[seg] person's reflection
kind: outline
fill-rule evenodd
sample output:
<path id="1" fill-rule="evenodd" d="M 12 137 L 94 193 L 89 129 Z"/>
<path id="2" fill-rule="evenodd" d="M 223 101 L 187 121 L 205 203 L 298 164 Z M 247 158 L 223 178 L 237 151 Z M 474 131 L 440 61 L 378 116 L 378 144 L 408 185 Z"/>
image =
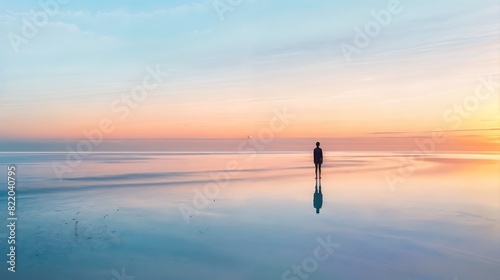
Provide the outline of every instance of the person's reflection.
<path id="1" fill-rule="evenodd" d="M 315 190 L 313 198 L 313 204 L 317 214 L 319 214 L 323 204 L 323 196 L 321 188 L 321 179 L 317 180 L 316 181 Z M 319 182 L 319 190 L 318 187 L 318 180 Z"/>

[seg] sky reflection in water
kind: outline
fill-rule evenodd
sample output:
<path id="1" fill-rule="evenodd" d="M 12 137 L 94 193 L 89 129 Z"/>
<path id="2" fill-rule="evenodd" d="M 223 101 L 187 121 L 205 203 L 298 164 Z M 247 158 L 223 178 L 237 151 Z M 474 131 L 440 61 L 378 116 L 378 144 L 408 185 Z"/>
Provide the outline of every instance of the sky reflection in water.
<path id="1" fill-rule="evenodd" d="M 300 279 L 299 275 L 293 273 L 292 265 L 299 266 L 313 258 L 319 239 L 335 242 L 339 247 L 323 261 L 316 261 L 317 266 L 300 270 L 312 279 L 495 279 L 500 275 L 499 204 L 499 155 L 442 154 L 430 156 L 400 183 L 392 187 L 385 181 L 387 172 L 397 173 L 402 155 L 375 153 L 327 153 L 321 183 L 321 204 L 310 155 L 299 153 L 262 154 L 255 156 L 236 154 L 174 153 L 112 154 L 92 154 L 60 181 L 56 178 L 50 164 L 54 161 L 64 161 L 64 154 L 0 154 L 1 165 L 18 162 L 19 220 L 19 267 L 15 279 L 113 279 L 113 271 L 133 276 L 138 279 L 283 279 Z M 200 211 L 184 217 L 180 209 L 193 209 L 201 205 Z M 227 187 L 218 188 L 213 184 L 218 177 L 226 179 Z M 203 199 L 199 195 L 208 184 L 212 193 L 209 198 Z M 229 162 L 240 166 L 240 172 L 226 172 Z"/>

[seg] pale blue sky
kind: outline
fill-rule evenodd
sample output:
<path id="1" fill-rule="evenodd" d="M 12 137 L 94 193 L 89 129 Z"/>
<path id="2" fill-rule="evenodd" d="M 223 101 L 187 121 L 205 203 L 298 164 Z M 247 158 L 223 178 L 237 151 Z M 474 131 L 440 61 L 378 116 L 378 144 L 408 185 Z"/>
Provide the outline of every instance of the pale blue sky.
<path id="1" fill-rule="evenodd" d="M 1 121 L 6 123 L 13 118 L 16 126 L 26 131 L 38 120 L 45 118 L 55 126 L 47 128 L 56 136 L 65 126 L 56 122 L 62 118 L 80 127 L 87 126 L 108 113 L 106 109 L 111 101 L 143 78 L 146 66 L 160 64 L 171 74 L 168 80 L 148 103 L 149 108 L 160 106 L 167 110 L 180 105 L 195 110 L 208 106 L 227 106 L 248 114 L 240 116 L 234 112 L 216 113 L 209 119 L 221 122 L 229 117 L 246 122 L 261 122 L 276 104 L 285 104 L 300 113 L 309 114 L 301 105 L 313 96 L 323 104 L 332 103 L 330 107 L 317 106 L 319 111 L 328 114 L 331 110 L 342 112 L 328 120 L 340 123 L 347 118 L 362 131 L 364 118 L 370 115 L 359 116 L 359 111 L 372 111 L 377 124 L 392 116 L 385 116 L 379 112 L 404 113 L 402 118 L 411 121 L 421 117 L 422 107 L 434 118 L 439 118 L 444 108 L 455 100 L 462 100 L 479 76 L 498 71 L 499 5 L 497 0 L 459 1 L 401 0 L 402 12 L 392 16 L 392 20 L 370 44 L 348 62 L 339 48 L 340 42 L 353 43 L 354 27 L 362 27 L 373 19 L 370 13 L 386 8 L 389 1 L 275 0 L 244 0 L 221 21 L 211 1 L 130 1 L 70 1 L 26 44 L 20 45 L 18 54 L 14 52 L 8 38 L 9 33 L 21 34 L 22 19 L 32 11 L 43 11 L 37 1 L 0 1 L 0 93 Z M 0 128 L 0 133 L 12 137 L 29 137 L 26 133 L 16 134 L 9 125 Z M 192 118 L 184 116 L 182 120 L 160 119 L 156 122 L 184 121 L 197 122 L 204 116 L 193 114 Z M 128 120 L 137 123 L 153 122 L 149 117 Z M 424 125 L 414 128 L 419 131 L 433 128 Z M 306 126 L 309 121 L 306 117 L 301 125 Z M 90 112 L 83 118 L 81 112 Z"/>

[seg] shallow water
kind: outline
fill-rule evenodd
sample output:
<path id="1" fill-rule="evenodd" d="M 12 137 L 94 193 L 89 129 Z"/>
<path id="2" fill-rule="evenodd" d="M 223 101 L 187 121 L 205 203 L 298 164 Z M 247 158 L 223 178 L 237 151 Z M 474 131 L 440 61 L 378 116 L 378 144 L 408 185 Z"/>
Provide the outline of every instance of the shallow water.
<path id="1" fill-rule="evenodd" d="M 0 155 L 1 171 L 9 164 L 17 164 L 18 194 L 18 241 L 16 274 L 0 269 L 0 279 L 133 279 L 138 280 L 169 279 L 498 279 L 500 275 L 500 160 L 499 154 L 434 154 L 408 165 L 408 155 L 384 153 L 327 153 L 321 181 L 315 181 L 310 153 L 271 153 L 258 155 L 223 153 L 104 153 L 87 155 L 58 180 L 53 166 L 57 161 L 63 167 L 67 154 L 47 153 L 33 154 L 5 153 Z M 6 230 L 0 230 L 3 260 L 7 261 Z M 7 224 L 7 210 L 1 210 L 0 217 Z M 8 191 L 1 191 L 0 198 L 4 203 Z M 0 179 L 6 183 L 6 172 L 1 172 Z"/>

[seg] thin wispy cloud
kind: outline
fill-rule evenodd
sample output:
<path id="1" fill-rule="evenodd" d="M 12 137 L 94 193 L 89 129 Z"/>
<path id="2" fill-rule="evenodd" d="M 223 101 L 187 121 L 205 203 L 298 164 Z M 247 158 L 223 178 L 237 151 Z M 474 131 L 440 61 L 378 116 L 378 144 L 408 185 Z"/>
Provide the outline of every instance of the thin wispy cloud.
<path id="1" fill-rule="evenodd" d="M 387 6 L 387 1 L 267 1 L 261 0 L 245 1 L 221 21 L 211 1 L 179 1 L 174 2 L 146 1 L 140 4 L 129 1 L 119 3 L 71 2 L 61 8 L 19 54 L 14 55 L 7 35 L 0 39 L 2 65 L 0 93 L 1 122 L 9 124 L 0 128 L 0 133 L 14 137 L 27 137 L 27 131 L 33 131 L 32 138 L 79 137 L 85 123 L 95 123 L 109 114 L 111 101 L 129 92 L 142 79 L 146 65 L 161 64 L 171 73 L 168 79 L 111 137 L 163 137 L 208 136 L 197 132 L 213 126 L 213 136 L 238 137 L 263 124 L 275 107 L 285 106 L 301 117 L 281 137 L 345 137 L 365 135 L 371 131 L 425 131 L 442 126 L 442 113 L 473 91 L 479 76 L 498 71 L 498 2 L 483 0 L 472 3 L 451 1 L 407 1 L 401 13 L 393 16 L 390 24 L 348 63 L 339 47 L 343 41 L 352 44 L 356 34 L 355 28 L 360 28 L 373 19 L 371 12 L 380 10 Z M 42 9 L 38 6 L 11 2 L 0 8 L 0 24 L 5 32 L 21 33 L 23 27 L 22 18 Z M 469 121 L 468 128 L 498 114 L 490 102 L 483 105 Z M 42 133 L 34 128 L 30 116 L 43 116 L 48 120 L 46 132 Z M 189 123 L 189 131 L 173 132 L 174 124 Z M 421 121 L 420 114 L 427 111 L 427 118 Z M 7 122 L 7 116 L 15 118 L 16 122 Z M 140 124 L 149 126 L 148 130 L 139 129 Z"/>

